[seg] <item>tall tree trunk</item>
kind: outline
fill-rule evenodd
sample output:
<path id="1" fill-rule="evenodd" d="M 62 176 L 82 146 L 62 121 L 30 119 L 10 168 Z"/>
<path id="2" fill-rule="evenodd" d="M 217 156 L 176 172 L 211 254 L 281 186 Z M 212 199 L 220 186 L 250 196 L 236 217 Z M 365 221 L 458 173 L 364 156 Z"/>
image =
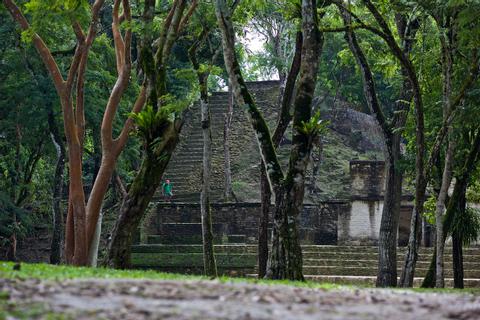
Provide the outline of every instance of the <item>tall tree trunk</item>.
<path id="1" fill-rule="evenodd" d="M 290 69 L 286 77 L 283 71 L 279 69 L 278 72 L 281 84 L 279 98 L 277 103 L 280 109 L 279 116 L 276 127 L 272 137 L 272 142 L 276 150 L 279 148 L 280 143 L 283 138 L 292 118 L 291 111 L 290 111 L 294 93 L 296 80 L 300 71 L 303 37 L 301 31 L 297 31 L 295 46 L 295 52 Z M 261 209 L 258 233 L 258 277 L 263 278 L 266 274 L 268 258 L 268 232 L 269 216 L 270 212 L 272 191 L 269 183 L 264 161 L 262 160 L 260 164 L 261 171 L 260 173 L 261 195 Z"/>
<path id="2" fill-rule="evenodd" d="M 261 169 L 260 176 L 261 198 L 261 206 L 259 223 L 258 230 L 258 278 L 264 278 L 266 274 L 267 268 L 267 264 L 269 251 L 268 244 L 268 230 L 269 216 L 271 204 L 271 191 L 264 163 L 262 161 L 260 165 Z"/>
<path id="3" fill-rule="evenodd" d="M 97 220 L 97 225 L 96 225 L 94 234 L 89 248 L 88 259 L 88 265 L 91 267 L 97 267 L 98 261 L 98 252 L 100 244 L 101 234 L 101 229 L 103 217 L 103 212 L 101 208 L 99 216 Z"/>
<path id="4" fill-rule="evenodd" d="M 133 235 L 137 230 L 146 209 L 160 183 L 165 169 L 178 142 L 178 135 L 181 125 L 180 123 L 175 124 L 170 123 L 159 136 L 163 137 L 161 141 L 153 150 L 147 150 L 139 171 L 135 177 L 123 202 L 116 223 L 112 232 L 112 238 L 109 246 L 106 264 L 111 267 L 125 269 L 131 267 L 131 252 L 130 248 Z"/>
<path id="5" fill-rule="evenodd" d="M 217 270 L 213 247 L 213 241 L 212 218 L 210 204 L 210 187 L 211 165 L 212 148 L 211 125 L 211 119 L 208 101 L 208 97 L 204 93 L 200 100 L 201 108 L 202 131 L 204 144 L 203 147 L 203 160 L 202 189 L 200 202 L 201 210 L 202 234 L 203 251 L 204 271 L 207 276 L 217 277 Z"/>
<path id="6" fill-rule="evenodd" d="M 393 287 L 397 285 L 397 258 L 398 228 L 401 196 L 402 176 L 400 170 L 397 166 L 399 162 L 400 147 L 399 145 L 400 137 L 396 136 L 396 142 L 392 142 L 391 148 L 395 148 L 386 158 L 386 186 L 384 198 L 384 205 L 382 213 L 382 217 L 380 226 L 379 241 L 379 258 L 377 279 L 376 283 L 377 287 Z"/>
<path id="7" fill-rule="evenodd" d="M 65 165 L 65 149 L 64 144 L 55 121 L 53 109 L 50 109 L 48 113 L 48 120 L 51 137 L 53 143 L 57 154 L 57 159 L 55 167 L 55 172 L 53 182 L 53 195 L 52 199 L 53 217 L 53 232 L 51 245 L 50 262 L 52 264 L 60 264 L 62 259 L 62 251 L 64 239 L 64 215 L 61 207 L 61 203 L 63 192 L 63 177 Z"/>
<path id="8" fill-rule="evenodd" d="M 223 137 L 224 159 L 225 186 L 224 187 L 224 200 L 228 202 L 232 200 L 233 193 L 232 184 L 231 168 L 230 145 L 230 135 L 231 125 L 233 114 L 233 105 L 234 103 L 231 85 L 229 82 L 228 89 L 228 108 L 225 114 L 224 127 Z"/>
<path id="9" fill-rule="evenodd" d="M 454 288 L 463 289 L 464 287 L 464 279 L 463 256 L 463 252 L 462 248 L 463 244 L 463 235 L 456 230 L 454 230 L 452 234 L 452 256 L 453 264 L 454 284 Z M 465 214 L 466 208 L 466 187 L 464 192 L 461 194 L 457 213 L 457 217 Z"/>
<path id="10" fill-rule="evenodd" d="M 294 190 L 284 187 L 280 189 L 276 189 L 275 196 L 275 209 L 273 217 L 272 246 L 269 256 L 266 277 L 270 279 L 277 279 L 304 280 L 302 268 L 303 264 L 302 252 L 298 236 L 297 225 L 297 217 L 302 208 L 296 206 L 293 199 L 291 197 Z"/>
<path id="11" fill-rule="evenodd" d="M 210 205 L 210 190 L 211 170 L 212 148 L 211 121 L 211 117 L 208 96 L 208 82 L 209 72 L 201 70 L 201 66 L 197 57 L 197 51 L 202 43 L 207 39 L 209 33 L 209 29 L 204 27 L 197 40 L 191 46 L 188 51 L 189 58 L 196 72 L 200 91 L 201 124 L 203 140 L 202 186 L 200 201 L 202 232 L 204 271 L 206 276 L 214 277 L 218 277 L 214 251 L 213 242 L 212 217 Z M 217 55 L 213 53 L 212 64 L 216 60 Z"/>
<path id="12" fill-rule="evenodd" d="M 442 181 L 436 205 L 436 288 L 444 288 L 444 256 L 443 223 L 442 219 L 445 208 L 445 202 L 448 194 L 448 190 L 451 183 L 454 157 L 455 142 L 453 136 L 453 127 L 449 126 L 447 134 L 449 138 L 445 158 L 445 162 L 442 177 Z M 450 103 L 452 91 L 452 86 L 453 58 L 451 44 L 441 30 L 440 35 L 440 40 L 442 51 L 443 91 L 443 119 L 445 120 L 451 108 Z M 440 19 L 437 19 L 437 23 L 439 23 Z M 439 29 L 442 29 L 439 24 Z"/>
<path id="13" fill-rule="evenodd" d="M 479 160 L 480 148 L 480 130 L 476 130 L 475 135 L 473 140 L 466 160 L 461 171 L 461 175 L 456 177 L 456 181 L 452 195 L 448 203 L 447 209 L 443 221 L 443 242 L 445 242 L 448 235 L 452 232 L 453 224 L 458 214 L 461 214 L 462 208 L 465 208 L 465 196 L 471 174 Z M 436 262 L 436 250 L 435 250 L 428 270 L 422 284 L 424 288 L 428 287 L 430 288 L 435 286 Z"/>
<path id="14" fill-rule="evenodd" d="M 102 159 L 101 141 L 101 137 L 98 131 L 93 127 L 92 132 L 94 145 L 93 150 L 93 173 L 90 185 L 89 186 L 89 191 L 86 193 L 90 196 L 92 192 L 100 170 Z M 101 229 L 103 217 L 102 207 L 101 206 L 100 211 L 95 228 L 94 234 L 89 247 L 88 260 L 88 265 L 91 267 L 97 267 L 98 257 L 98 251 L 100 243 L 101 235 Z M 110 169 L 107 173 L 107 177 L 112 177 L 114 172 Z M 116 166 L 112 160 L 112 163 L 108 164 L 108 168 L 113 168 Z M 108 189 L 108 183 L 107 185 L 107 189 L 103 192 L 106 193 Z"/>
<path id="15" fill-rule="evenodd" d="M 436 223 L 436 279 L 435 283 L 437 288 L 442 288 L 445 286 L 444 281 L 444 243 L 443 216 L 445 209 L 445 205 L 452 178 L 453 159 L 454 155 L 455 143 L 450 135 L 451 139 L 449 141 L 446 153 L 444 168 L 442 178 L 442 182 L 437 200 L 435 213 Z"/>
<path id="16" fill-rule="evenodd" d="M 297 95 L 296 95 L 293 120 L 294 132 L 288 173 L 285 177 L 278 160 L 268 127 L 257 107 L 245 84 L 235 52 L 235 39 L 230 11 L 225 0 L 216 0 L 216 7 L 217 20 L 221 31 L 224 57 L 226 67 L 236 100 L 239 105 L 244 106 L 256 136 L 263 162 L 265 163 L 271 188 L 274 190 L 276 204 L 272 240 L 272 250 L 269 256 L 268 269 L 266 277 L 275 279 L 303 280 L 301 248 L 298 241 L 296 221 L 303 204 L 305 171 L 310 155 L 313 140 L 318 133 L 314 127 L 311 132 L 302 129 L 306 123 L 311 121 L 311 105 L 315 88 L 318 65 L 318 59 L 322 48 L 323 38 L 318 29 L 318 21 L 315 0 L 302 0 L 302 32 L 305 39 L 302 44 L 302 55 Z"/>
<path id="17" fill-rule="evenodd" d="M 399 133 L 394 133 L 390 124 L 388 123 L 377 96 L 374 79 L 367 60 L 359 44 L 354 32 L 351 29 L 346 32 L 345 37 L 360 69 L 362 74 L 364 94 L 371 112 L 375 116 L 384 136 L 385 142 L 385 160 L 386 166 L 384 204 L 382 214 L 378 244 L 379 255 L 377 279 L 376 284 L 379 287 L 385 287 L 396 286 L 397 282 L 397 238 L 401 195 L 402 179 L 402 175 L 401 171 L 397 166 L 400 159 L 400 141 L 401 137 Z M 351 25 L 351 16 L 344 8 L 340 7 L 345 26 Z M 395 126 L 403 126 L 405 119 L 405 115 L 403 114 L 394 119 Z M 397 105 L 401 110 L 401 106 Z"/>
<path id="18" fill-rule="evenodd" d="M 462 241 L 462 235 L 457 232 L 452 232 L 452 254 L 453 266 L 454 284 L 454 288 L 463 289 L 464 287 L 464 273 L 463 264 Z"/>

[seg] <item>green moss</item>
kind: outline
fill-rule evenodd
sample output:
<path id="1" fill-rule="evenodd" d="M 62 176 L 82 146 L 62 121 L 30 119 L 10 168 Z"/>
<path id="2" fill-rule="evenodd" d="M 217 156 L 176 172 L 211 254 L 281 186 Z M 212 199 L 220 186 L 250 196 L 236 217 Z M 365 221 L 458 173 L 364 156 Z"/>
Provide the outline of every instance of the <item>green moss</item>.
<path id="1" fill-rule="evenodd" d="M 203 267 L 203 253 L 132 253 L 132 264 L 137 267 L 162 268 L 175 267 L 186 268 Z M 256 254 L 215 254 L 216 261 L 219 268 L 251 268 L 253 270 L 256 264 Z"/>

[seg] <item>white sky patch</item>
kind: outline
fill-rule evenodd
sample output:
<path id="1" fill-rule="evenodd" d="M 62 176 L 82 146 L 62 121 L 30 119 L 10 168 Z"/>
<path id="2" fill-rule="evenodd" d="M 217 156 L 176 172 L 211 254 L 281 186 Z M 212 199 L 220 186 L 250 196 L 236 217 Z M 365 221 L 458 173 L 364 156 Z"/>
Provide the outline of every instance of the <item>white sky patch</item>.
<path id="1" fill-rule="evenodd" d="M 266 42 L 266 38 L 251 28 L 247 26 L 244 30 L 244 33 L 242 37 L 240 37 L 240 41 L 243 43 L 246 48 L 248 53 L 252 52 L 253 54 L 265 52 L 264 45 Z"/>
<path id="2" fill-rule="evenodd" d="M 251 27 L 248 26 L 243 28 L 243 34 L 237 34 L 237 41 L 240 41 L 245 48 L 247 55 L 251 55 L 258 54 L 265 52 L 264 44 L 267 42 L 264 36 L 257 32 Z M 243 72 L 245 76 L 245 73 L 254 74 L 257 81 L 268 80 L 278 80 L 278 74 L 274 73 L 266 77 L 262 75 L 257 72 L 252 72 L 252 65 L 247 62 L 247 63 L 243 65 L 245 68 Z M 221 82 L 217 80 L 220 87 L 222 91 L 228 91 L 227 84 L 222 81 Z"/>
<path id="3" fill-rule="evenodd" d="M 257 32 L 250 26 L 246 26 L 243 30 L 243 34 L 238 36 L 239 41 L 245 46 L 248 55 L 253 54 L 258 54 L 266 52 L 264 46 L 267 40 L 264 36 Z M 247 67 L 245 71 L 251 74 L 255 75 L 256 80 L 278 80 L 278 75 L 275 73 L 267 75 L 263 75 L 258 72 L 254 72 L 252 69 L 252 65 L 247 62 L 244 66 Z"/>

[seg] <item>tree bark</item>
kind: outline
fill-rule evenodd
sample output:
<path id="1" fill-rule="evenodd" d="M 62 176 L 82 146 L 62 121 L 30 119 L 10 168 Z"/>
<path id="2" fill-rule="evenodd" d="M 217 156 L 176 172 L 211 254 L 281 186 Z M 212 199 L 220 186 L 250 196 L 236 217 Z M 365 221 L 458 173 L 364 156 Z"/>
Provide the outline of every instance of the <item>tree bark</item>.
<path id="1" fill-rule="evenodd" d="M 318 58 L 321 52 L 323 38 L 318 29 L 318 22 L 315 1 L 303 0 L 302 5 L 302 31 L 304 38 L 302 45 L 302 56 L 299 79 L 294 111 L 294 133 L 288 175 L 284 176 L 282 169 L 278 160 L 268 127 L 257 107 L 245 84 L 235 52 L 235 44 L 231 13 L 228 8 L 225 0 L 216 0 L 216 7 L 217 20 L 221 31 L 225 64 L 237 103 L 245 108 L 256 136 L 263 162 L 265 163 L 270 186 L 275 194 L 276 204 L 272 240 L 272 250 L 269 256 L 268 269 L 266 277 L 276 279 L 303 280 L 301 248 L 299 244 L 296 223 L 297 216 L 302 208 L 303 201 L 305 172 L 311 150 L 314 133 L 310 134 L 300 129 L 311 119 L 311 105 L 315 87 L 318 65 Z"/>
<path id="2" fill-rule="evenodd" d="M 480 130 L 477 130 L 466 160 L 461 170 L 461 174 L 456 177 L 456 181 L 452 195 L 448 203 L 447 209 L 443 221 L 443 242 L 445 242 L 447 237 L 452 231 L 452 227 L 457 215 L 460 213 L 465 204 L 463 203 L 468 185 L 471 177 L 471 174 L 479 160 L 480 148 Z M 436 262 L 436 248 L 428 270 L 421 287 L 427 288 L 431 288 L 435 286 Z"/>
<path id="3" fill-rule="evenodd" d="M 84 105 L 84 87 L 85 75 L 89 51 L 97 34 L 97 22 L 104 0 L 97 0 L 92 4 L 90 25 L 86 34 L 77 20 L 72 19 L 71 24 L 78 43 L 65 81 L 49 48 L 38 34 L 33 34 L 33 42 L 53 81 L 62 106 L 64 129 L 67 141 L 69 170 L 69 199 L 65 240 L 65 255 L 67 264 L 86 265 L 88 261 L 88 254 L 95 231 L 101 207 L 115 163 L 121 151 L 125 146 L 129 133 L 132 128 L 132 118 L 126 121 L 120 135 L 114 140 L 112 135 L 114 118 L 123 94 L 128 86 L 131 69 L 131 48 L 132 28 L 125 28 L 123 36 L 120 30 L 120 20 L 131 21 L 130 3 L 126 0 L 115 0 L 112 13 L 113 18 L 112 31 L 114 39 L 118 76 L 109 98 L 103 118 L 101 130 L 102 138 L 102 163 L 98 175 L 87 203 L 83 186 L 82 175 L 82 158 L 85 128 Z M 12 17 L 20 26 L 22 30 L 31 30 L 29 23 L 13 0 L 2 0 Z M 142 89 L 132 112 L 139 112 L 143 106 L 145 91 Z M 121 17 L 119 13 L 121 6 L 123 11 Z"/>
<path id="4" fill-rule="evenodd" d="M 436 282 L 436 288 L 442 288 L 445 286 L 444 281 L 444 242 L 443 217 L 445 209 L 445 205 L 452 178 L 453 160 L 454 155 L 455 143 L 451 138 L 447 148 L 444 167 L 442 178 L 442 182 L 437 201 L 435 214 L 436 222 Z"/>
<path id="5" fill-rule="evenodd" d="M 57 155 L 57 159 L 55 167 L 55 172 L 53 182 L 53 195 L 52 199 L 53 217 L 53 232 L 51 245 L 50 262 L 52 264 L 60 264 L 62 259 L 62 251 L 64 239 L 63 237 L 64 233 L 64 215 L 61 207 L 61 203 L 63 192 L 63 177 L 65 165 L 65 149 L 64 144 L 57 127 L 54 117 L 53 109 L 49 109 L 48 116 L 49 129 L 51 136 L 52 142 L 54 145 Z"/>
<path id="6" fill-rule="evenodd" d="M 462 236 L 456 232 L 453 232 L 452 237 L 452 254 L 453 266 L 454 284 L 454 288 L 460 289 L 464 289 L 464 274 L 463 263 L 462 240 Z"/>
<path id="7" fill-rule="evenodd" d="M 162 130 L 165 130 L 158 135 L 162 137 L 161 143 L 155 147 L 155 150 L 147 150 L 146 155 L 143 160 L 140 169 L 130 187 L 128 193 L 121 206 L 119 216 L 112 232 L 112 238 L 109 246 L 106 264 L 111 267 L 125 269 L 131 267 L 131 246 L 133 234 L 136 232 L 146 209 L 161 181 L 162 176 L 174 150 L 178 141 L 178 135 L 181 125 L 180 123 L 170 123 Z"/>
<path id="8" fill-rule="evenodd" d="M 103 213 L 101 208 L 94 234 L 89 248 L 88 259 L 88 265 L 91 267 L 97 267 L 98 261 L 98 252 L 100 243 L 101 235 L 101 229 L 103 217 Z"/>
<path id="9" fill-rule="evenodd" d="M 392 126 L 388 124 L 378 99 L 373 76 L 366 58 L 357 40 L 354 32 L 351 29 L 346 32 L 345 37 L 361 71 L 362 74 L 364 94 L 370 109 L 382 129 L 385 141 L 385 159 L 386 167 L 384 203 L 380 228 L 378 247 L 379 252 L 378 271 L 376 285 L 379 287 L 385 287 L 396 286 L 397 282 L 397 258 L 396 249 L 401 195 L 402 177 L 401 171 L 397 166 L 400 159 L 400 141 L 401 137 L 399 133 L 394 134 Z M 340 7 L 345 26 L 351 25 L 351 17 L 347 11 Z M 401 115 L 396 124 L 403 127 L 405 115 Z"/>
<path id="10" fill-rule="evenodd" d="M 212 277 L 217 277 L 217 270 L 213 246 L 213 241 L 212 218 L 210 204 L 210 187 L 211 165 L 212 147 L 211 126 L 211 121 L 208 100 L 208 96 L 203 95 L 200 102 L 201 108 L 202 131 L 204 144 L 203 147 L 203 160 L 202 189 L 200 202 L 201 210 L 202 236 L 204 268 L 205 275 Z M 206 85 L 206 80 L 204 84 Z"/>
<path id="11" fill-rule="evenodd" d="M 137 229 L 149 203 L 161 181 L 162 176 L 174 150 L 178 142 L 179 133 L 183 123 L 178 118 L 172 122 L 166 119 L 160 123 L 150 128 L 145 144 L 145 155 L 139 171 L 134 179 L 120 210 L 120 214 L 117 220 L 113 231 L 106 264 L 116 268 L 129 268 L 131 264 L 130 250 L 133 234 Z M 162 109 L 164 96 L 168 94 L 167 85 L 167 62 L 176 39 L 185 27 L 197 5 L 197 1 L 193 0 L 188 11 L 184 15 L 186 0 L 174 0 L 169 12 L 163 22 L 159 37 L 155 42 L 156 51 L 153 53 L 153 38 L 151 33 L 152 29 L 147 25 L 153 22 L 156 1 L 150 0 L 145 2 L 144 21 L 147 30 L 142 41 L 140 59 L 146 80 L 145 87 L 146 103 L 156 111 Z M 154 141 L 161 141 L 155 145 Z"/>
<path id="12" fill-rule="evenodd" d="M 266 278 L 273 279 L 285 279 L 301 281 L 304 280 L 302 268 L 303 268 L 303 261 L 302 252 L 298 236 L 297 225 L 297 217 L 302 207 L 294 204 L 294 200 L 291 197 L 293 192 L 292 188 L 288 189 L 285 187 L 281 188 L 277 188 L 275 194 L 275 207 L 273 217 L 272 245 L 268 260 Z"/>
<path id="13" fill-rule="evenodd" d="M 283 83 L 281 81 L 281 86 L 278 104 L 280 108 L 280 112 L 276 128 L 271 138 L 276 150 L 277 150 L 292 118 L 291 111 L 290 111 L 293 98 L 296 80 L 300 71 L 301 59 L 301 55 L 303 39 L 301 32 L 297 32 L 294 55 L 290 69 Z M 262 160 L 260 166 L 261 202 L 261 212 L 258 233 L 258 269 L 259 267 L 258 277 L 262 278 L 266 275 L 268 256 L 268 228 L 272 191 L 270 187 L 264 162 Z M 278 70 L 280 78 L 282 78 L 282 71 Z"/>
<path id="14" fill-rule="evenodd" d="M 262 161 L 260 165 L 261 170 L 260 175 L 261 199 L 261 206 L 258 233 L 258 278 L 261 279 L 265 277 L 267 269 L 268 256 L 269 252 L 268 243 L 268 228 L 269 218 L 271 203 L 271 195 L 272 195 L 265 167 Z"/>
<path id="15" fill-rule="evenodd" d="M 208 82 L 209 72 L 201 70 L 200 64 L 197 58 L 197 51 L 202 43 L 208 38 L 209 29 L 204 27 L 198 38 L 188 50 L 189 58 L 196 72 L 200 91 L 201 124 L 203 140 L 202 182 L 202 187 L 200 201 L 202 232 L 204 271 L 205 275 L 212 277 L 218 277 L 217 268 L 214 254 L 213 239 L 212 218 L 210 204 L 210 191 L 211 169 L 212 149 L 211 118 L 208 97 Z M 216 59 L 215 53 L 212 59 L 212 63 Z"/>

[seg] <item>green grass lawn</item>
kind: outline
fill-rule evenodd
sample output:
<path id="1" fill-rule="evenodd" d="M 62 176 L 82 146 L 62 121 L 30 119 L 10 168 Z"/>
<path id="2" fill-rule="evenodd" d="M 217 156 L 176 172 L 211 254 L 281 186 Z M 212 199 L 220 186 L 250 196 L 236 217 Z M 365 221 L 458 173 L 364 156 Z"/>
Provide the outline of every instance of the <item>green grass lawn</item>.
<path id="1" fill-rule="evenodd" d="M 82 279 L 137 279 L 160 280 L 176 280 L 181 281 L 208 280 L 211 278 L 205 276 L 158 272 L 153 270 L 119 270 L 100 267 L 99 268 L 77 267 L 62 265 L 39 264 L 21 263 L 21 270 L 14 270 L 14 263 L 0 261 L 0 278 L 15 278 L 26 279 L 31 278 L 49 280 Z M 260 280 L 252 278 L 228 277 L 221 277 L 217 280 L 224 283 L 245 283 L 271 285 L 285 285 L 308 288 L 336 289 L 337 288 L 351 289 L 362 288 L 362 286 L 358 286 L 342 285 L 330 283 L 320 283 L 309 281 L 304 282 L 281 280 Z M 397 290 L 412 290 L 416 292 L 455 293 L 467 293 L 480 295 L 480 288 L 468 288 L 463 290 L 447 288 L 445 289 L 428 289 L 420 288 L 408 289 L 398 288 Z"/>
<path id="2" fill-rule="evenodd" d="M 91 278 L 102 279 L 138 279 L 161 280 L 177 280 L 181 281 L 202 280 L 208 280 L 211 278 L 205 276 L 158 272 L 153 270 L 119 270 L 100 267 L 99 268 L 77 267 L 62 265 L 39 264 L 21 263 L 20 270 L 14 270 L 15 263 L 0 261 L 0 278 L 29 278 L 51 280 L 80 279 L 87 279 Z M 249 283 L 273 285 L 288 285 L 300 287 L 330 289 L 344 287 L 336 284 L 327 283 L 307 282 L 280 280 L 260 280 L 251 278 L 229 277 L 219 277 L 218 280 L 225 283 L 231 282 L 242 283 Z"/>

